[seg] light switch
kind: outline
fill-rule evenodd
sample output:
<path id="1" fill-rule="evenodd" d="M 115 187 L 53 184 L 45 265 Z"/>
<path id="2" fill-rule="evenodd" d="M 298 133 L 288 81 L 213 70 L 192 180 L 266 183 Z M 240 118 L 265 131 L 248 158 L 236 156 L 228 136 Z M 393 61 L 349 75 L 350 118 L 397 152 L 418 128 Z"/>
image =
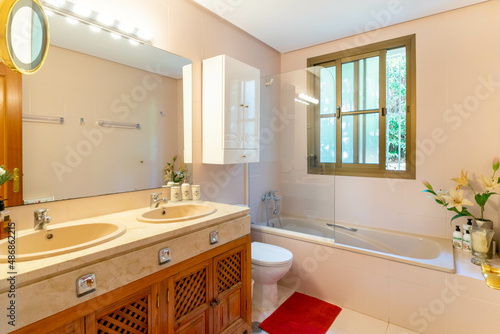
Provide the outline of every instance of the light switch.
<path id="1" fill-rule="evenodd" d="M 165 264 L 171 262 L 171 253 L 170 248 L 164 248 L 159 251 L 159 263 L 160 265 Z"/>
<path id="2" fill-rule="evenodd" d="M 79 298 L 89 294 L 95 291 L 97 287 L 96 282 L 96 278 L 95 274 L 87 274 L 77 279 L 76 286 L 76 293 Z"/>

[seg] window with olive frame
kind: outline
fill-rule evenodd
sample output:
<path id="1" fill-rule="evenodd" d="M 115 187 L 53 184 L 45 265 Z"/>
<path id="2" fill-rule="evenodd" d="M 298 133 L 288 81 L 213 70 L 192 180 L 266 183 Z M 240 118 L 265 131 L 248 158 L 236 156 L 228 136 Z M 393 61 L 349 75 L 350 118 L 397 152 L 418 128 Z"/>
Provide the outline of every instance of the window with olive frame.
<path id="1" fill-rule="evenodd" d="M 412 35 L 308 59 L 308 66 L 320 67 L 319 76 L 313 77 L 309 80 L 309 92 L 318 97 L 319 103 L 311 105 L 308 112 L 308 155 L 308 174 L 323 174 L 415 179 L 415 122 L 416 118 L 415 87 L 415 35 Z"/>

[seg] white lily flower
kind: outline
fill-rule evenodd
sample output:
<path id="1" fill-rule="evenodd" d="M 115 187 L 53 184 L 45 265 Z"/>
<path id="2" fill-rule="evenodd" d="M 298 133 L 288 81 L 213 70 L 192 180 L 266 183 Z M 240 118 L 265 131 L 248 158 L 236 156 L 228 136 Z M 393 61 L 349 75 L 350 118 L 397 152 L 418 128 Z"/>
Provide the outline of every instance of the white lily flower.
<path id="1" fill-rule="evenodd" d="M 449 195 L 444 195 L 442 196 L 448 204 L 448 208 L 450 208 L 455 207 L 460 213 L 463 209 L 463 206 L 472 206 L 473 204 L 472 202 L 466 199 L 463 199 L 463 195 L 464 191 L 462 190 L 456 190 L 455 188 L 451 188 L 449 191 Z"/>
<path id="2" fill-rule="evenodd" d="M 467 177 L 468 172 L 466 171 L 464 172 L 462 168 L 460 178 L 453 178 L 451 179 L 457 183 L 457 187 L 456 188 L 457 190 L 461 188 L 462 186 L 466 186 L 470 184 L 469 183 Z"/>
<path id="3" fill-rule="evenodd" d="M 0 168 L 0 176 L 1 176 L 7 172 L 1 167 Z"/>
<path id="4" fill-rule="evenodd" d="M 487 178 L 482 174 L 480 179 L 476 180 L 480 183 L 481 183 L 487 192 L 499 192 L 500 190 L 500 184 L 498 183 L 498 179 L 492 178 L 491 179 Z"/>
<path id="5" fill-rule="evenodd" d="M 430 194 L 425 197 L 427 197 L 433 199 L 437 201 L 441 201 L 443 203 L 447 203 L 447 201 L 444 197 L 446 194 L 446 192 L 442 190 L 438 190 L 437 192 L 436 190 L 436 195 Z"/>

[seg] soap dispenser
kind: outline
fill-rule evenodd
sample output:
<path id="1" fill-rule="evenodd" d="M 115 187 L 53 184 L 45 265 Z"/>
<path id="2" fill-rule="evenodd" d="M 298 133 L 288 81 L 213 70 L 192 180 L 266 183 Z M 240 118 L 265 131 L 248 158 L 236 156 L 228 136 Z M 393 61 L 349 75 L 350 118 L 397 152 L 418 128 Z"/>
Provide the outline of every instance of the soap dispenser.
<path id="1" fill-rule="evenodd" d="M 456 225 L 456 229 L 453 233 L 453 248 L 460 249 L 462 249 L 462 233 L 461 233 L 459 225 Z"/>
<path id="2" fill-rule="evenodd" d="M 466 252 L 472 252 L 471 241 L 471 236 L 469 230 L 467 229 L 464 234 L 463 237 L 463 251 Z"/>
<path id="3" fill-rule="evenodd" d="M 468 218 L 466 224 L 463 224 L 462 229 L 462 230 L 465 236 L 465 234 L 468 229 L 470 234 L 472 231 L 471 232 L 472 224 L 472 218 Z"/>

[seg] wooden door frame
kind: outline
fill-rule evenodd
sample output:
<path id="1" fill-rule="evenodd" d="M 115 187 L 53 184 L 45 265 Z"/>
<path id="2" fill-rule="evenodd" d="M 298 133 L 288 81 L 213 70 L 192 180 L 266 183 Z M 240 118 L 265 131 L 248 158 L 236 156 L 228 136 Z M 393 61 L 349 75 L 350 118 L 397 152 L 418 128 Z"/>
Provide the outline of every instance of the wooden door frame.
<path id="1" fill-rule="evenodd" d="M 0 150 L 0 164 L 12 172 L 15 167 L 19 169 L 19 190 L 16 194 L 14 191 L 14 183 L 10 181 L 4 184 L 0 191 L 0 195 L 3 199 L 7 199 L 5 203 L 9 206 L 19 205 L 23 204 L 23 187 L 22 148 L 22 75 L 9 69 L 6 65 L 0 63 L 0 76 L 2 80 L 1 87 L 3 94 L 0 94 L 1 103 L 0 114 L 0 129 L 2 129 L 2 144 Z"/>

